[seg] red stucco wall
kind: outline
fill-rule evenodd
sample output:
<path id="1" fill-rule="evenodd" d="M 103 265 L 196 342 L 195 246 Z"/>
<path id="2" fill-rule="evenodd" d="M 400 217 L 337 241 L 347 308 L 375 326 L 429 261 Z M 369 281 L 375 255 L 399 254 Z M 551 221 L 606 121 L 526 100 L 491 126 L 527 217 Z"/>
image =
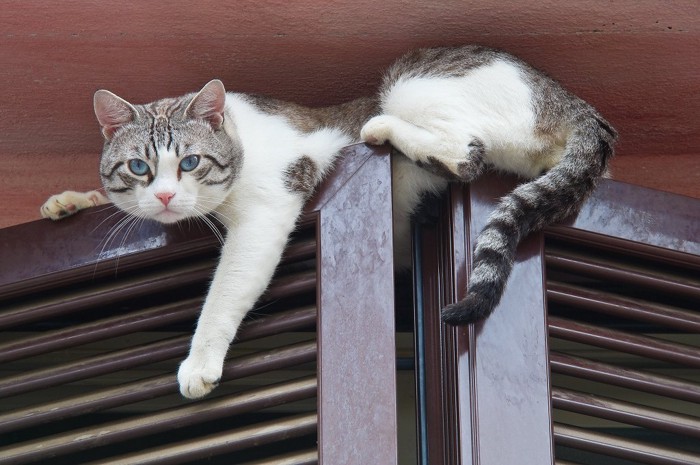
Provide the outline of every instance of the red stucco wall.
<path id="1" fill-rule="evenodd" d="M 163 2 L 78 0 L 55 2 L 5 1 L 0 11 L 0 190 L 4 205 L 0 218 L 0 227 L 38 218 L 38 207 L 49 194 L 69 188 L 82 189 L 98 187 L 97 162 L 102 143 L 92 112 L 92 92 L 105 87 L 136 103 L 195 90 L 214 76 L 222 79 L 230 90 L 264 93 L 310 105 L 337 103 L 372 91 L 383 68 L 402 52 L 417 46 L 476 43 L 505 48 L 534 64 L 598 107 L 622 134 L 614 176 L 621 180 L 700 197 L 700 137 L 696 116 L 700 107 L 700 11 L 695 0 L 618 2 L 583 0 L 576 2 L 529 0 L 521 2 L 424 0 L 347 1 L 179 1 Z"/>

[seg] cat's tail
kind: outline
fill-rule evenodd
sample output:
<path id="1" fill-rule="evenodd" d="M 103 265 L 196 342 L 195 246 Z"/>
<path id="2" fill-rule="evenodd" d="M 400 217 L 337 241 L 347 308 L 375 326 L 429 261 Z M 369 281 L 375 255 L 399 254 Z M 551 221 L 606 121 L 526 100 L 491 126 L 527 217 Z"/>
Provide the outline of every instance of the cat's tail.
<path id="1" fill-rule="evenodd" d="M 467 324 L 488 316 L 499 302 L 513 266 L 516 248 L 521 239 L 531 232 L 539 230 L 548 225 L 565 219 L 578 211 L 584 201 L 607 171 L 608 162 L 613 155 L 613 144 L 617 136 L 615 130 L 599 116 L 593 114 L 579 121 L 569 138 L 561 161 L 544 175 L 519 186 L 503 198 L 478 237 L 472 260 L 472 271 L 468 282 L 467 297 L 442 309 L 442 320 L 451 324 Z"/>

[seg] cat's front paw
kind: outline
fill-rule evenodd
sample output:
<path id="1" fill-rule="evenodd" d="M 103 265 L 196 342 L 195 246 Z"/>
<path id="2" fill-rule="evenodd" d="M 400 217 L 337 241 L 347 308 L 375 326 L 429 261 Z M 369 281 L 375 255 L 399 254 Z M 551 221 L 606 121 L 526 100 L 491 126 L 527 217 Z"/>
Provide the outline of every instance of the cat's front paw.
<path id="1" fill-rule="evenodd" d="M 362 141 L 372 145 L 381 145 L 390 140 L 390 130 L 391 118 L 387 115 L 380 115 L 372 118 L 362 127 L 360 136 L 361 136 Z"/>
<path id="2" fill-rule="evenodd" d="M 98 191 L 83 192 L 65 191 L 63 193 L 51 196 L 40 208 L 40 213 L 43 218 L 49 218 L 53 220 L 61 219 L 74 214 L 83 209 L 94 206 L 106 204 L 110 201 L 102 194 Z"/>
<path id="3" fill-rule="evenodd" d="M 209 360 L 204 357 L 190 356 L 183 361 L 179 368 L 177 376 L 181 394 L 185 397 L 192 399 L 200 398 L 206 395 L 210 392 L 219 384 L 222 373 L 222 364 Z"/>

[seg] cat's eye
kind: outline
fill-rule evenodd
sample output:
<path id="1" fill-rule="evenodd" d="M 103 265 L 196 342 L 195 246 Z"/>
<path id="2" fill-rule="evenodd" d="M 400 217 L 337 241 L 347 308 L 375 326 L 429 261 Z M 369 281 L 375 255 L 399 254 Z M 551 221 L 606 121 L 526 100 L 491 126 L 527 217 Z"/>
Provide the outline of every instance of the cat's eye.
<path id="1" fill-rule="evenodd" d="M 201 158 L 197 155 L 190 155 L 183 158 L 180 163 L 180 169 L 185 172 L 193 171 L 199 164 Z"/>
<path id="2" fill-rule="evenodd" d="M 148 174 L 150 170 L 149 165 L 144 161 L 140 159 L 131 159 L 128 163 L 128 167 L 134 174 L 138 176 L 142 176 Z"/>

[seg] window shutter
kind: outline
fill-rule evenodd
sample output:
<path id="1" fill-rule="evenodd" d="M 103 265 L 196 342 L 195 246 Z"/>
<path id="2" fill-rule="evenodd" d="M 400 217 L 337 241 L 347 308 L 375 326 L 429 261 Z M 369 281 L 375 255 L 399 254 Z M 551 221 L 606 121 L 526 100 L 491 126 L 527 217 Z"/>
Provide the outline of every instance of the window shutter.
<path id="1" fill-rule="evenodd" d="M 424 398 L 425 407 L 417 410 L 426 412 L 422 424 L 422 463 L 500 465 L 508 463 L 551 464 L 552 454 L 549 379 L 544 295 L 542 241 L 537 234 L 521 244 L 506 292 L 498 309 L 487 319 L 474 325 L 458 327 L 447 326 L 438 321 L 440 308 L 463 297 L 466 287 L 468 265 L 476 237 L 499 197 L 512 188 L 514 180 L 488 176 L 468 186 L 453 186 L 439 212 L 437 222 L 430 218 L 419 225 L 416 243 L 420 244 L 419 303 L 416 320 L 417 356 L 423 359 L 426 373 L 419 385 L 419 399 Z M 419 352 L 422 345 L 426 348 L 424 356 Z"/>
<path id="2" fill-rule="evenodd" d="M 3 265 L 0 280 L 0 362 L 0 463 L 202 463 L 308 464 L 313 463 L 368 463 L 368 457 L 385 456 L 388 463 L 396 463 L 395 378 L 393 312 L 391 248 L 391 202 L 389 158 L 360 145 L 347 148 L 343 162 L 311 201 L 269 289 L 247 319 L 229 353 L 220 386 L 205 400 L 187 401 L 180 397 L 174 373 L 185 354 L 219 250 L 215 235 L 197 224 L 168 227 L 146 223 L 110 237 L 109 233 L 124 217 L 110 209 L 93 209 L 57 223 L 41 221 L 0 231 Z M 345 259 L 360 250 L 389 258 L 380 264 Z M 347 433 L 347 421 L 359 425 L 356 433 Z"/>
<path id="3" fill-rule="evenodd" d="M 416 330 L 419 413 L 420 463 L 500 465 L 506 463 L 555 463 L 559 465 L 700 464 L 700 338 L 700 201 L 610 181 L 604 181 L 571 224 L 553 226 L 526 239 L 519 248 L 516 263 L 500 306 L 487 320 L 465 328 L 446 327 L 439 322 L 439 308 L 463 296 L 473 242 L 499 198 L 514 187 L 516 179 L 489 176 L 466 187 L 454 186 L 445 200 L 431 205 L 417 228 L 418 260 Z"/>
<path id="4" fill-rule="evenodd" d="M 700 334 L 700 207 L 698 201 L 608 181 L 598 191 L 571 226 L 554 226 L 546 232 L 547 295 L 549 306 L 550 362 L 553 375 L 552 401 L 555 420 L 554 428 L 557 456 L 588 464 L 615 463 L 700 464 Z"/>

